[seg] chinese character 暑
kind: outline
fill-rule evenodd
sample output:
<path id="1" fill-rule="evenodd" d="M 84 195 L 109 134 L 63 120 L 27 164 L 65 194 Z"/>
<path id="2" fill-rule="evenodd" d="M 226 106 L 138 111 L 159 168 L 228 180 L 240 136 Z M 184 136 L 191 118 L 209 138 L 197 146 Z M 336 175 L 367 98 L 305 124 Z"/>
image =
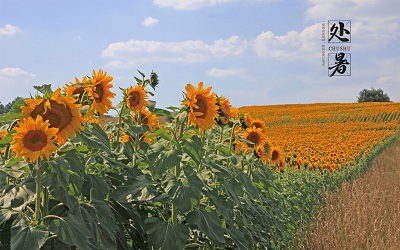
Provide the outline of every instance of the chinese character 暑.
<path id="1" fill-rule="evenodd" d="M 331 42 L 333 38 L 337 38 L 333 41 L 344 42 L 350 42 L 350 21 L 337 21 L 339 22 L 333 21 L 329 21 L 329 37 L 328 42 Z"/>
<path id="2" fill-rule="evenodd" d="M 346 54 L 342 52 L 340 53 L 336 53 L 335 56 L 335 63 L 331 66 L 329 68 L 329 76 L 331 77 L 338 73 L 342 75 L 347 72 L 347 67 L 349 66 L 350 68 L 350 62 L 346 59 L 348 58 L 350 58 L 350 54 Z M 329 64 L 331 65 L 333 64 Z M 345 57 L 346 55 L 346 58 Z"/>

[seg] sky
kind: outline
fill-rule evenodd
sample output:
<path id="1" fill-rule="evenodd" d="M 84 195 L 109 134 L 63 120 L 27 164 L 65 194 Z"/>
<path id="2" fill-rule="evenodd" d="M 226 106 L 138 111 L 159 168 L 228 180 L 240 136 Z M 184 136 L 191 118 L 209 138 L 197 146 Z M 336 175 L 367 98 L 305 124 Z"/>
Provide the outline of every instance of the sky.
<path id="1" fill-rule="evenodd" d="M 54 89 L 83 76 L 90 76 L 93 70 L 102 69 L 113 77 L 113 91 L 118 94 L 112 102 L 116 105 L 121 99 L 121 88 L 126 88 L 135 84 L 134 76 L 139 77 L 138 69 L 148 76 L 152 70 L 158 73 L 160 81 L 153 98 L 157 103 L 157 107 L 180 106 L 186 84 L 190 83 L 196 86 L 201 81 L 218 95 L 227 97 L 235 107 L 258 105 L 330 102 L 356 102 L 359 92 L 364 89 L 381 88 L 394 102 L 400 102 L 400 1 L 394 0 L 174 0 L 0 0 L 0 100 L 4 105 L 18 96 L 27 97 L 35 94 L 34 85 L 51 84 Z M 331 78 L 329 67 L 341 62 L 333 57 L 341 51 L 329 51 L 330 46 L 345 46 L 351 48 L 344 52 L 348 63 L 342 75 L 338 71 Z M 339 21 L 345 24 L 343 32 L 351 40 L 346 43 L 332 43 L 328 41 L 335 34 L 339 36 Z"/>

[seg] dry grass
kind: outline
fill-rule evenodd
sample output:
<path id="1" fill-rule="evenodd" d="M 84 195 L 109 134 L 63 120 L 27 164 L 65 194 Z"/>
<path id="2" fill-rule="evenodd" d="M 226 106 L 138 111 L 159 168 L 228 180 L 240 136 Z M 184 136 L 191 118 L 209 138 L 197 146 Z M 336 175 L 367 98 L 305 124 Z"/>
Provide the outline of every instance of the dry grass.
<path id="1" fill-rule="evenodd" d="M 298 249 L 315 249 L 319 250 L 332 249 L 348 249 L 355 250 L 359 249 L 400 250 L 400 141 L 397 141 L 374 160 L 370 170 L 362 177 L 351 183 L 347 183 L 343 184 L 339 191 L 335 193 L 326 195 L 326 206 L 322 209 L 315 222 L 310 227 L 310 231 L 302 234 L 301 239 L 304 241 Z"/>

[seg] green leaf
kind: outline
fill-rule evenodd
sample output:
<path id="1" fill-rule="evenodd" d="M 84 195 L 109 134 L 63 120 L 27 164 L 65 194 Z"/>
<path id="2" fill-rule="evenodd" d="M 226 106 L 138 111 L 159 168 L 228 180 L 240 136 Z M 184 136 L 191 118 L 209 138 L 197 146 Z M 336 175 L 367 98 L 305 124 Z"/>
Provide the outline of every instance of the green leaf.
<path id="1" fill-rule="evenodd" d="M 10 145 L 10 144 L 13 139 L 13 133 L 8 133 L 5 137 L 0 140 L 0 148 Z M 1 123 L 1 119 L 4 117 L 0 117 L 0 121 Z"/>
<path id="2" fill-rule="evenodd" d="M 259 191 L 254 187 L 250 178 L 249 177 L 249 176 L 242 172 L 239 172 L 238 175 L 238 181 L 244 186 L 244 190 L 251 198 L 256 199 L 259 195 Z"/>
<path id="3" fill-rule="evenodd" d="M 40 86 L 33 86 L 37 91 L 41 93 L 45 96 L 50 96 L 53 92 L 51 88 L 51 84 L 44 84 Z"/>
<path id="4" fill-rule="evenodd" d="M 10 112 L 16 113 L 20 113 L 21 111 L 21 106 L 24 106 L 25 104 L 24 99 L 22 98 L 16 98 L 14 102 L 9 111 Z"/>
<path id="5" fill-rule="evenodd" d="M 80 209 L 76 209 L 65 218 L 53 220 L 49 226 L 50 231 L 56 234 L 58 239 L 63 242 L 69 245 L 74 246 L 80 249 L 88 249 L 88 238 L 89 232 L 86 226 L 85 226 L 83 218 Z"/>
<path id="6" fill-rule="evenodd" d="M 183 151 L 188 154 L 193 161 L 195 161 L 196 164 L 200 164 L 202 157 L 203 159 L 204 154 L 204 150 L 203 145 L 199 137 L 195 135 L 196 136 L 193 136 L 189 139 L 186 140 L 183 147 Z"/>
<path id="7" fill-rule="evenodd" d="M 13 158 L 9 160 L 7 160 L 5 165 L 4 166 L 0 166 L 0 170 L 7 174 L 7 175 L 11 176 L 15 178 L 19 178 L 25 173 L 29 173 L 30 171 L 29 167 L 27 162 L 24 162 L 22 158 L 18 157 L 17 158 Z"/>
<path id="8" fill-rule="evenodd" d="M 46 226 L 42 225 L 36 226 L 31 228 L 24 219 L 20 219 L 16 224 L 12 226 L 11 233 L 11 250 L 24 250 L 28 249 L 33 250 L 39 250 L 45 243 L 49 237 L 49 231 L 46 230 Z"/>
<path id="9" fill-rule="evenodd" d="M 44 174 L 43 176 L 42 183 L 45 186 L 49 187 L 52 191 L 53 195 L 55 195 L 59 198 L 64 196 L 67 192 L 70 178 L 69 171 L 70 171 L 68 162 L 63 158 L 60 157 L 50 161 L 46 161 L 42 166 Z"/>
<path id="10" fill-rule="evenodd" d="M 231 212 L 233 209 L 233 205 L 234 207 L 233 201 L 230 199 L 225 198 L 220 195 L 218 195 L 218 191 L 215 189 L 214 189 L 210 191 L 204 191 L 204 194 L 210 198 L 211 198 L 211 201 L 215 204 L 216 208 L 221 215 L 227 220 L 230 221 L 232 220 Z"/>
<path id="11" fill-rule="evenodd" d="M 9 113 L 4 114 L 6 115 L 0 116 L 0 122 L 9 122 L 15 119 L 20 118 L 21 114 L 22 113 L 8 112 Z"/>
<path id="12" fill-rule="evenodd" d="M 250 241 L 245 237 L 244 232 L 235 228 L 228 228 L 227 231 L 233 241 L 238 249 L 242 249 L 245 250 L 250 249 Z"/>
<path id="13" fill-rule="evenodd" d="M 155 197 L 156 192 L 156 188 L 153 184 L 151 176 L 147 175 L 140 175 L 127 181 L 132 184 L 117 187 L 112 193 L 111 197 L 116 200 L 123 203 L 130 202 L 133 200 L 150 200 Z"/>
<path id="14" fill-rule="evenodd" d="M 171 115 L 171 112 L 167 110 L 158 108 L 153 108 L 155 109 L 151 112 L 154 114 L 158 116 L 167 116 L 167 117 Z"/>
<path id="15" fill-rule="evenodd" d="M 165 250 L 177 250 L 182 249 L 185 244 L 188 237 L 189 231 L 188 227 L 182 224 L 174 225 L 155 217 L 150 217 L 145 220 L 145 225 L 146 231 L 149 236 L 149 242 L 151 246 L 158 250 L 160 249 Z"/>
<path id="16" fill-rule="evenodd" d="M 152 161 L 149 167 L 152 174 L 154 178 L 158 178 L 158 176 L 160 176 L 169 169 L 176 166 L 180 163 L 182 155 L 181 155 L 180 151 L 176 150 L 168 150 L 166 151 L 162 151 L 155 160 Z"/>
<path id="17" fill-rule="evenodd" d="M 145 78 L 145 74 L 139 70 L 137 70 L 142 77 Z"/>
<path id="18" fill-rule="evenodd" d="M 168 133 L 165 127 L 160 127 L 162 128 L 159 128 L 151 134 L 157 137 L 160 137 L 168 141 L 172 140 L 171 139 L 171 137 Z"/>
<path id="19" fill-rule="evenodd" d="M 97 124 L 93 124 L 91 129 L 85 128 L 85 129 L 84 131 L 83 129 L 79 135 L 82 139 L 88 146 L 89 148 L 98 149 L 102 151 L 104 151 L 111 154 L 110 145 L 110 143 L 109 139 L 107 135 L 101 127 Z"/>
<path id="20" fill-rule="evenodd" d="M 34 178 L 29 178 L 23 183 L 19 185 L 13 187 L 8 190 L 8 192 L 2 192 L 1 195 L 0 204 L 1 202 L 1 208 L 7 209 L 11 209 L 19 212 L 23 210 L 28 204 L 34 200 L 35 194 L 35 183 L 33 179 Z"/>
<path id="21" fill-rule="evenodd" d="M 193 225 L 197 226 L 207 237 L 215 243 L 223 243 L 225 242 L 224 235 L 224 230 L 221 225 L 221 222 L 219 218 L 217 213 L 215 211 L 209 212 L 202 210 L 197 210 L 199 211 L 194 211 L 188 214 L 187 219 L 187 221 Z"/>
<path id="22" fill-rule="evenodd" d="M 181 211 L 185 213 L 191 210 L 193 205 L 197 204 L 199 202 L 199 198 L 202 190 L 203 184 L 201 180 L 195 175 L 190 175 L 186 178 L 177 178 L 172 175 L 168 175 L 166 178 L 167 185 L 166 189 L 168 193 L 172 198 L 173 202 Z"/>
<path id="23" fill-rule="evenodd" d="M 86 204 L 80 208 L 81 212 L 89 233 L 90 237 L 89 242 L 92 246 L 91 249 L 98 249 L 111 250 L 116 249 L 116 239 L 115 235 L 117 230 L 117 224 L 113 213 L 107 203 L 103 201 L 97 200 L 93 200 L 91 204 Z"/>
<path id="24" fill-rule="evenodd" d="M 94 199 L 98 200 L 102 200 L 105 199 L 108 195 L 111 189 L 111 181 L 108 179 L 104 177 L 96 175 L 95 175 L 90 174 L 86 175 L 85 181 L 83 185 L 83 189 L 82 191 L 84 195 L 92 200 Z"/>

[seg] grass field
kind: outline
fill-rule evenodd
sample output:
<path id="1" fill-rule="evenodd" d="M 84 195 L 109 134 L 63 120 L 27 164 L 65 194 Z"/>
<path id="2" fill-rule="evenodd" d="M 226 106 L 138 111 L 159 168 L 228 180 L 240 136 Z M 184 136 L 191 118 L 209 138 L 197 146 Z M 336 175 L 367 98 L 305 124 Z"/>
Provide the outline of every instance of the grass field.
<path id="1" fill-rule="evenodd" d="M 344 183 L 340 189 L 335 193 L 325 195 L 325 206 L 318 215 L 316 219 L 300 237 L 301 245 L 303 249 L 389 249 L 395 250 L 400 248 L 400 160 L 400 141 L 398 141 L 387 149 L 373 161 L 371 168 L 364 176 L 349 183 Z"/>

